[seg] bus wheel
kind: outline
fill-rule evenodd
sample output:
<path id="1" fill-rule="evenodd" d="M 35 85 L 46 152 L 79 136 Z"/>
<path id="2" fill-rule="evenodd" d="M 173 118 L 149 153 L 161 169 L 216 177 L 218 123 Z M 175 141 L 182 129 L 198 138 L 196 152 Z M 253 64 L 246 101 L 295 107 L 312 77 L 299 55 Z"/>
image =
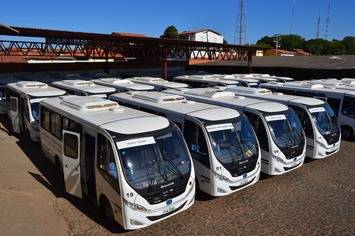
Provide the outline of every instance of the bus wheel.
<path id="1" fill-rule="evenodd" d="M 102 204 L 101 206 L 105 215 L 110 221 L 114 221 L 114 216 L 112 208 L 108 200 L 105 198 L 104 200 L 103 198 Z"/>
<path id="2" fill-rule="evenodd" d="M 61 172 L 59 173 L 63 173 L 63 168 L 58 156 L 56 156 L 55 159 L 55 164 L 56 168 Z"/>
<path id="3" fill-rule="evenodd" d="M 348 139 L 352 138 L 353 134 L 352 129 L 348 127 L 342 127 L 341 131 L 341 135 L 343 139 L 350 140 Z"/>

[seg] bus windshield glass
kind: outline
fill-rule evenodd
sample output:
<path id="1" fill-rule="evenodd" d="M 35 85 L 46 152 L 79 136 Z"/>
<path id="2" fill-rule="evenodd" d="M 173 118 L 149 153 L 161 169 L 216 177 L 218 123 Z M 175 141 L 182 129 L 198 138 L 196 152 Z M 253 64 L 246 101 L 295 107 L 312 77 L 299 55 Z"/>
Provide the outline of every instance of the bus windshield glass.
<path id="1" fill-rule="evenodd" d="M 37 122 L 39 122 L 39 107 L 40 101 L 44 99 L 45 98 L 33 98 L 28 101 L 30 101 L 31 111 L 30 111 L 32 114 L 33 119 Z"/>
<path id="2" fill-rule="evenodd" d="M 268 124 L 272 138 L 277 146 L 282 149 L 287 149 L 294 146 L 301 144 L 305 142 L 303 133 L 303 129 L 299 120 L 294 111 L 288 111 L 287 113 L 267 116 L 265 118 Z"/>
<path id="3" fill-rule="evenodd" d="M 141 138 L 131 139 L 117 142 L 116 144 L 122 163 L 124 169 L 124 173 L 129 184 L 135 189 L 149 192 L 156 187 L 170 183 L 176 178 L 183 179 L 185 176 L 190 174 L 191 166 L 189 154 L 180 132 L 176 129 L 163 134 Z"/>
<path id="4" fill-rule="evenodd" d="M 210 124 L 206 126 L 214 153 L 216 157 L 223 166 L 229 170 L 233 170 L 233 167 L 239 165 L 239 161 L 244 160 L 250 158 L 257 158 L 259 153 L 258 154 L 258 149 L 257 140 L 254 132 L 250 123 L 246 117 L 243 118 L 236 121 L 230 123 Z"/>
<path id="5" fill-rule="evenodd" d="M 317 128 L 322 135 L 328 135 L 332 133 L 339 132 L 339 127 L 337 123 L 337 119 L 335 114 L 334 112 L 328 104 L 327 104 L 323 107 L 318 107 L 310 108 L 309 110 L 311 113 L 317 127 Z"/>

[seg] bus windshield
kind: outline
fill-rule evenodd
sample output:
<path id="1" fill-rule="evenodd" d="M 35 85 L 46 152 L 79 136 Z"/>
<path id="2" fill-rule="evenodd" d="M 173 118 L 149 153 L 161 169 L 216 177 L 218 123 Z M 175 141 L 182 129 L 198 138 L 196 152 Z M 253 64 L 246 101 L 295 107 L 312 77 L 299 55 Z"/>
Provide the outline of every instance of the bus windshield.
<path id="1" fill-rule="evenodd" d="M 243 116 L 243 118 L 233 122 L 229 123 L 214 124 L 206 126 L 212 146 L 213 151 L 216 157 L 222 165 L 230 171 L 236 169 L 233 167 L 240 165 L 240 161 L 250 158 L 258 158 L 258 149 L 257 140 L 251 125 L 247 118 Z"/>
<path id="2" fill-rule="evenodd" d="M 32 116 L 35 121 L 38 122 L 39 122 L 39 107 L 40 101 L 44 99 L 45 98 L 40 99 L 36 98 L 32 99 L 30 99 L 30 103 Z"/>
<path id="3" fill-rule="evenodd" d="M 317 127 L 317 128 L 322 135 L 328 135 L 332 133 L 339 132 L 340 130 L 338 125 L 336 116 L 334 112 L 328 104 L 327 104 L 323 107 L 318 107 L 310 108 L 309 110 L 311 113 Z"/>
<path id="4" fill-rule="evenodd" d="M 143 138 L 133 139 L 122 141 L 116 143 L 120 157 L 121 158 L 125 176 L 130 185 L 137 190 L 151 191 L 154 187 L 168 184 L 168 183 L 177 178 L 182 179 L 190 173 L 191 165 L 189 155 L 180 132 L 176 129 L 163 134 Z"/>
<path id="5" fill-rule="evenodd" d="M 287 113 L 268 116 L 265 117 L 267 121 L 272 137 L 275 143 L 279 148 L 283 149 L 287 149 L 293 146 L 297 146 L 305 141 L 303 133 L 303 129 L 299 120 L 294 111 L 285 112 Z"/>

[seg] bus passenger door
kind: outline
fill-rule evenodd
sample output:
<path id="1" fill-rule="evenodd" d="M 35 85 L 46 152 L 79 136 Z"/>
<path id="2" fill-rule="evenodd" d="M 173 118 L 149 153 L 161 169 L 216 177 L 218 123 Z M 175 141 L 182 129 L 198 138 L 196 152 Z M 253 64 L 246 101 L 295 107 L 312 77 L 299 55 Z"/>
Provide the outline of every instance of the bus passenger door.
<path id="1" fill-rule="evenodd" d="M 13 128 L 13 131 L 16 133 L 20 133 L 20 126 L 19 111 L 19 107 L 18 98 L 16 97 L 10 97 L 10 115 Z"/>
<path id="2" fill-rule="evenodd" d="M 80 133 L 71 132 L 63 129 L 62 149 L 63 163 L 64 183 L 65 181 L 66 192 L 76 196 L 82 198 L 81 178 L 80 167 Z"/>

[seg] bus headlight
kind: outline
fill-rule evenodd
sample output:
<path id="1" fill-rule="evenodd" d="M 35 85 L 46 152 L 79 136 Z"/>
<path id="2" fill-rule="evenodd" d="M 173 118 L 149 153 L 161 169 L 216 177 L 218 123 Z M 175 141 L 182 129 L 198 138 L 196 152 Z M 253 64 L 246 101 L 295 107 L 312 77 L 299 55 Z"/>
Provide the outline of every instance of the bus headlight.
<path id="1" fill-rule="evenodd" d="M 326 149 L 327 148 L 325 144 L 317 140 L 316 139 L 316 143 L 320 145 L 322 147 Z"/>
<path id="2" fill-rule="evenodd" d="M 213 172 L 215 176 L 216 177 L 220 179 L 222 181 L 230 181 L 228 178 L 215 172 Z"/>
<path id="3" fill-rule="evenodd" d="M 286 162 L 281 158 L 272 154 L 272 158 L 273 158 L 278 162 L 283 163 L 281 164 L 286 164 Z"/>
<path id="4" fill-rule="evenodd" d="M 129 202 L 126 200 L 125 201 L 126 205 L 132 209 L 132 210 L 139 211 L 146 211 L 148 210 L 144 207 L 138 204 L 133 203 Z"/>

